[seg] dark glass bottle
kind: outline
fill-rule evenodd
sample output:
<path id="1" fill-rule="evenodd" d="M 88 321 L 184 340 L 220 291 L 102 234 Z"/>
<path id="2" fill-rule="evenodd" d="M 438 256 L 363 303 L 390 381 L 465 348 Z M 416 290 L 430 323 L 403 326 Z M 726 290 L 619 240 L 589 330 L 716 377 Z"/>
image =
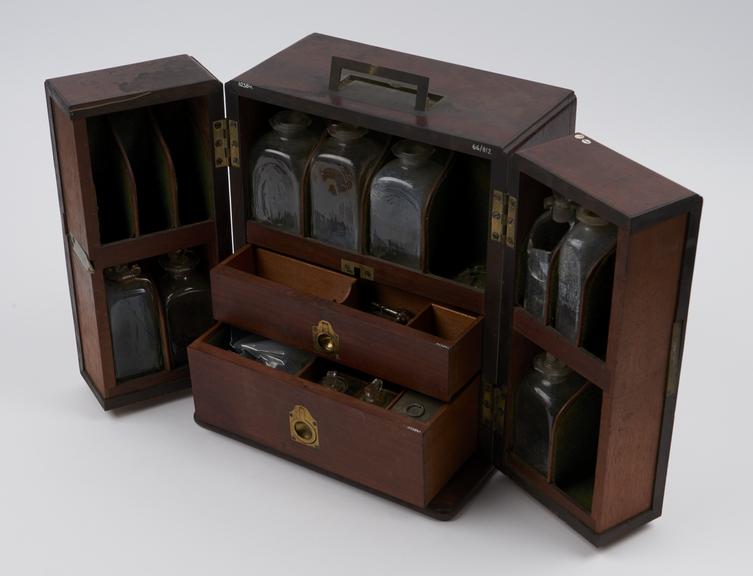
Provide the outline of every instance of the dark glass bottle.
<path id="1" fill-rule="evenodd" d="M 318 146 L 312 161 L 310 176 L 310 184 L 311 236 L 323 242 L 349 250 L 358 251 L 361 241 L 361 226 L 363 207 L 363 195 L 366 188 L 368 177 L 379 157 L 382 147 L 378 140 L 370 135 L 366 129 L 346 124 L 334 123 L 328 127 L 329 137 Z"/>
<path id="2" fill-rule="evenodd" d="M 465 269 L 455 276 L 454 280 L 471 286 L 480 289 L 485 289 L 486 285 L 486 266 L 483 264 L 476 264 Z"/>
<path id="3" fill-rule="evenodd" d="M 121 381 L 161 370 L 163 366 L 162 342 L 159 318 L 159 302 L 157 292 L 151 280 L 147 276 L 142 275 L 140 266 L 134 264 L 113 267 L 105 270 L 107 300 L 116 380 Z"/>
<path id="4" fill-rule="evenodd" d="M 575 344 L 579 344 L 588 336 L 584 313 L 591 304 L 597 305 L 601 315 L 608 314 L 608 303 L 611 299 L 611 282 L 593 282 L 588 293 L 589 283 L 600 263 L 615 249 L 617 234 L 616 227 L 589 210 L 581 207 L 577 212 L 577 222 L 565 236 L 560 250 L 558 266 L 557 300 L 555 315 L 555 328 Z"/>
<path id="5" fill-rule="evenodd" d="M 296 111 L 282 110 L 269 119 L 273 130 L 262 137 L 256 144 L 252 153 L 251 188 L 250 209 L 252 219 L 295 233 L 301 233 L 301 208 L 302 204 L 301 187 L 307 163 L 317 140 L 316 135 L 307 129 L 312 121 L 307 115 Z"/>
<path id="6" fill-rule="evenodd" d="M 521 383 L 517 391 L 514 411 L 513 434 L 513 451 L 522 459 L 542 474 L 547 475 L 549 468 L 549 456 L 555 418 L 566 403 L 578 390 L 584 384 L 584 380 L 555 357 L 548 353 L 536 356 L 534 360 L 534 370 L 527 375 Z"/>
<path id="7" fill-rule="evenodd" d="M 571 227 L 574 214 L 573 204 L 560 196 L 556 195 L 545 200 L 545 210 L 533 224 L 526 245 L 526 271 L 524 281 L 524 292 L 523 305 L 526 310 L 545 324 L 548 320 L 547 296 L 550 277 L 550 267 L 554 250 Z"/>
<path id="8" fill-rule="evenodd" d="M 164 255 L 159 262 L 165 272 L 159 284 L 165 315 L 168 344 L 173 367 L 185 365 L 187 361 L 187 346 L 196 338 L 210 327 L 213 321 L 209 284 L 205 276 L 197 270 L 199 259 L 191 250 L 181 250 Z"/>
<path id="9" fill-rule="evenodd" d="M 370 204 L 369 221 L 370 225 L 369 252 L 374 256 L 416 269 L 420 269 L 424 242 L 424 210 L 428 197 L 443 167 L 432 160 L 435 150 L 431 145 L 406 140 L 401 140 L 391 148 L 396 158 L 383 166 L 374 176 L 370 189 Z"/>

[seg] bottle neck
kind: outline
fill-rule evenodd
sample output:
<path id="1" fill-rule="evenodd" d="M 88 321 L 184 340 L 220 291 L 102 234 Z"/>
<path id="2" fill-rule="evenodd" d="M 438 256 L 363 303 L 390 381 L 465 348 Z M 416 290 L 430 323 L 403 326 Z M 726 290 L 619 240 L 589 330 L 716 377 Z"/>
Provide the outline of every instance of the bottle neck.
<path id="1" fill-rule="evenodd" d="M 403 168 L 413 168 L 418 167 L 424 165 L 428 163 L 428 158 L 419 159 L 405 158 L 399 158 L 399 165 Z"/>
<path id="2" fill-rule="evenodd" d="M 112 282 L 124 282 L 135 279 L 140 275 L 141 271 L 140 267 L 137 265 L 120 265 L 108 269 L 105 271 L 105 275 L 108 280 Z"/>
<path id="3" fill-rule="evenodd" d="M 193 273 L 193 270 L 167 270 L 168 274 L 171 279 L 178 280 L 184 280 L 182 281 L 188 280 Z"/>

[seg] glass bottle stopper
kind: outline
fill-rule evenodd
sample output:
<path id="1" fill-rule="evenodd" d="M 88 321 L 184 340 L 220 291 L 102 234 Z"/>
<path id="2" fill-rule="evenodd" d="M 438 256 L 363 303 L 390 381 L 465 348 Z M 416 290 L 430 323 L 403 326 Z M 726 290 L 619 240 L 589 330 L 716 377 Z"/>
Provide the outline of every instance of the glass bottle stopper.
<path id="1" fill-rule="evenodd" d="M 416 166 L 425 163 L 434 154 L 435 150 L 433 146 L 419 142 L 408 140 L 401 140 L 392 147 L 392 152 L 399 160 L 401 165 L 406 166 Z"/>
<path id="2" fill-rule="evenodd" d="M 308 115 L 297 111 L 289 110 L 282 110 L 273 115 L 268 122 L 275 131 L 283 136 L 290 136 L 303 131 L 311 124 L 312 120 Z"/>
<path id="3" fill-rule="evenodd" d="M 378 378 L 374 378 L 371 383 L 364 388 L 361 397 L 361 399 L 369 403 L 378 404 L 382 402 L 384 397 L 383 388 L 383 381 Z"/>
<path id="4" fill-rule="evenodd" d="M 369 131 L 364 128 L 350 124 L 334 122 L 329 125 L 327 129 L 328 133 L 336 140 L 343 143 L 352 141 L 362 137 Z"/>
<path id="5" fill-rule="evenodd" d="M 609 224 L 606 220 L 602 218 L 595 213 L 583 207 L 579 207 L 576 213 L 576 216 L 578 221 L 590 226 L 605 226 Z"/>

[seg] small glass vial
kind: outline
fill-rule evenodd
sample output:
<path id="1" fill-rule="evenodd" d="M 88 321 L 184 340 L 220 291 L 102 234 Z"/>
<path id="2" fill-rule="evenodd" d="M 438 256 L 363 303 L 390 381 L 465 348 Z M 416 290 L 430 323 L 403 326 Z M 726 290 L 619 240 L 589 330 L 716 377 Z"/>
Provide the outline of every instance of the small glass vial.
<path id="1" fill-rule="evenodd" d="M 199 259 L 191 250 L 181 250 L 164 255 L 159 262 L 165 273 L 159 283 L 166 321 L 168 345 L 173 368 L 187 364 L 187 346 L 213 324 L 213 318 L 209 285 L 205 276 L 197 270 Z"/>
<path id="2" fill-rule="evenodd" d="M 382 380 L 378 378 L 374 378 L 371 382 L 364 387 L 359 394 L 358 397 L 362 401 L 382 407 L 386 407 L 391 401 L 394 398 L 395 394 L 385 389 Z"/>
<path id="3" fill-rule="evenodd" d="M 513 434 L 513 451 L 523 460 L 544 475 L 548 475 L 550 462 L 549 457 L 555 418 L 566 403 L 580 388 L 585 382 L 582 378 L 573 372 L 563 363 L 551 354 L 545 353 L 534 357 L 534 370 L 527 375 L 521 383 L 517 391 L 514 411 Z"/>
<path id="4" fill-rule="evenodd" d="M 321 384 L 326 387 L 336 391 L 346 393 L 351 386 L 352 382 L 348 376 L 336 370 L 329 370 L 326 374 L 320 381 Z"/>
<path id="5" fill-rule="evenodd" d="M 356 252 L 361 244 L 361 228 L 363 205 L 363 196 L 368 178 L 379 158 L 382 147 L 378 141 L 369 135 L 366 129 L 347 124 L 333 123 L 328 126 L 329 137 L 319 145 L 315 153 L 310 172 L 310 184 L 311 236 L 325 243 Z"/>
<path id="6" fill-rule="evenodd" d="M 557 298 L 555 314 L 555 328 L 563 335 L 574 343 L 579 344 L 583 341 L 585 334 L 584 310 L 588 307 L 589 303 L 586 298 L 594 302 L 602 300 L 605 295 L 609 301 L 609 295 L 597 294 L 595 288 L 586 293 L 588 282 L 597 267 L 615 248 L 617 232 L 616 227 L 589 210 L 581 207 L 576 211 L 577 222 L 563 239 L 559 254 L 558 271 Z M 611 284 L 605 285 L 611 289 Z"/>
<path id="7" fill-rule="evenodd" d="M 105 270 L 107 300 L 116 380 L 121 381 L 158 371 L 163 368 L 162 342 L 159 315 L 159 301 L 157 292 L 151 280 L 142 274 L 139 264 L 115 266 Z"/>
<path id="8" fill-rule="evenodd" d="M 455 276 L 454 280 L 478 289 L 485 289 L 486 285 L 486 266 L 483 264 L 476 264 L 465 269 Z"/>
<path id="9" fill-rule="evenodd" d="M 392 147 L 392 152 L 397 158 L 389 162 L 378 171 L 372 182 L 370 191 L 369 236 L 369 252 L 374 256 L 416 269 L 421 267 L 424 230 L 424 210 L 428 197 L 442 170 L 442 166 L 431 159 L 436 149 L 429 145 L 402 139 Z"/>
<path id="10" fill-rule="evenodd" d="M 549 314 L 547 298 L 549 285 L 550 269 L 553 253 L 563 237 L 571 228 L 575 210 L 573 204 L 559 195 L 555 195 L 546 199 L 544 203 L 545 210 L 533 224 L 526 245 L 526 271 L 524 281 L 524 290 L 523 305 L 526 310 L 542 322 L 547 323 Z"/>
<path id="11" fill-rule="evenodd" d="M 256 144 L 252 153 L 250 210 L 253 220 L 277 227 L 289 232 L 301 234 L 301 209 L 302 203 L 301 188 L 307 164 L 317 140 L 316 135 L 308 130 L 312 120 L 306 115 L 297 111 L 284 110 L 275 114 L 270 120 L 273 130 L 262 137 Z"/>

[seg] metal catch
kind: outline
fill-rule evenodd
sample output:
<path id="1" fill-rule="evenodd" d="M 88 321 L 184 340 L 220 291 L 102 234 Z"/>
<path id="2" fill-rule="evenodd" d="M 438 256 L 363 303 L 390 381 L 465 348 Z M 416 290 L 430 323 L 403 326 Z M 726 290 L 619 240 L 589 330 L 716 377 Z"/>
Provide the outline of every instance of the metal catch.
<path id="1" fill-rule="evenodd" d="M 228 124 L 226 119 L 213 121 L 213 139 L 215 154 L 215 167 L 220 168 L 229 166 L 229 155 Z"/>
<path id="2" fill-rule="evenodd" d="M 289 413 L 290 429 L 291 438 L 296 442 L 314 448 L 319 448 L 318 424 L 306 407 L 301 405 L 295 405 Z"/>
<path id="3" fill-rule="evenodd" d="M 362 278 L 368 280 L 374 280 L 374 270 L 372 267 L 361 264 L 357 262 L 344 259 L 341 259 L 341 271 L 349 275 Z"/>
<path id="4" fill-rule="evenodd" d="M 313 348 L 315 352 L 328 355 L 335 356 L 339 353 L 340 347 L 340 339 L 329 322 L 321 320 L 317 325 L 312 327 Z"/>
<path id="5" fill-rule="evenodd" d="M 516 221 L 517 217 L 517 199 L 509 194 L 507 198 L 506 223 L 506 243 L 508 247 L 515 248 Z"/>

